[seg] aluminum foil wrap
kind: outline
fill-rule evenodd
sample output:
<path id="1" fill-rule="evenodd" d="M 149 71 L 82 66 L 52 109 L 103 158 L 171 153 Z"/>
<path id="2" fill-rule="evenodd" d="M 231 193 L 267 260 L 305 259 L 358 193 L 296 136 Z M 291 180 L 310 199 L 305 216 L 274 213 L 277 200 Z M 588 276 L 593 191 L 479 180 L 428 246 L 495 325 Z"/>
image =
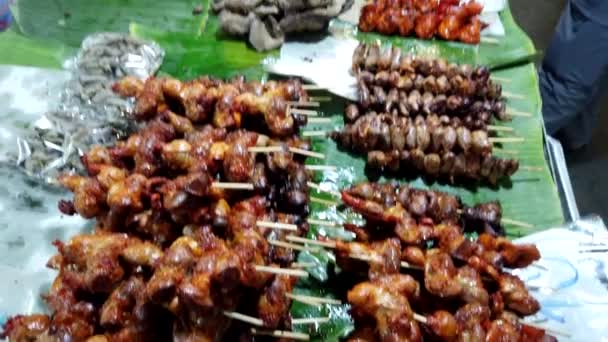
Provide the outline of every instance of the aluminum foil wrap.
<path id="1" fill-rule="evenodd" d="M 111 88 L 116 81 L 125 76 L 133 76 L 144 79 L 156 72 L 162 63 L 165 52 L 155 43 L 132 38 L 128 34 L 116 33 L 98 33 L 89 36 L 84 40 L 77 56 L 65 63 L 65 68 L 71 72 L 71 76 L 65 85 L 65 90 L 59 95 L 61 106 L 42 115 L 34 124 L 30 132 L 18 139 L 18 150 L 15 161 L 27 174 L 52 183 L 59 172 L 68 171 L 82 172 L 80 158 L 91 146 L 111 144 L 135 129 L 135 122 L 128 117 L 133 102 L 120 97 L 113 92 Z"/>

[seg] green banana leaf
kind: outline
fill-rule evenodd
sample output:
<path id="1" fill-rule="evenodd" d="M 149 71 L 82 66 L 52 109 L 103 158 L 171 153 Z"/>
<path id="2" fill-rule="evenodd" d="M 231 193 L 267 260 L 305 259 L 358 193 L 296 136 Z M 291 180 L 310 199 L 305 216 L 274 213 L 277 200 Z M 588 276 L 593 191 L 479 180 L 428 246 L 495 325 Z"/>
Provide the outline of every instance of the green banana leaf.
<path id="1" fill-rule="evenodd" d="M 11 29 L 0 34 L 0 51 L 4 51 L 0 55 L 0 64 L 8 64 L 36 66 L 46 68 L 61 68 L 63 62 L 71 55 L 75 52 L 75 49 L 68 47 L 61 43 L 57 42 L 37 40 L 25 37 L 15 30 Z"/>
<path id="2" fill-rule="evenodd" d="M 73 47 L 79 47 L 84 37 L 89 34 L 102 31 L 127 32 L 129 24 L 134 21 L 153 27 L 157 27 L 170 32 L 188 32 L 195 36 L 203 31 L 207 17 L 207 1 L 195 0 L 156 1 L 150 0 L 47 0 L 43 1 L 35 0 L 18 0 L 10 7 L 18 29 L 26 36 L 57 41 Z M 199 6 L 205 10 L 201 15 L 193 15 L 193 9 Z"/>
<path id="3" fill-rule="evenodd" d="M 404 50 L 417 54 L 422 54 L 434 57 L 442 57 L 457 63 L 480 64 L 493 68 L 497 68 L 530 60 L 535 57 L 537 53 L 531 40 L 516 23 L 508 7 L 499 14 L 506 33 L 504 37 L 491 37 L 495 42 L 482 41 L 479 45 L 471 45 L 462 43 L 439 40 L 422 40 L 414 38 L 405 38 L 397 36 L 387 36 L 375 33 L 358 32 L 356 36 L 359 40 L 368 42 L 377 41 L 394 44 Z"/>
<path id="4" fill-rule="evenodd" d="M 224 37 L 221 44 L 217 43 L 215 27 L 217 19 L 213 17 L 208 20 L 209 27 L 201 36 L 193 36 L 189 33 L 181 32 L 170 32 L 162 31 L 137 23 L 130 24 L 130 34 L 136 37 L 155 41 L 165 49 L 166 53 L 165 59 L 160 71 L 170 75 L 186 79 L 193 78 L 204 74 L 223 78 L 227 78 L 237 75 L 244 75 L 248 78 L 255 79 L 260 79 L 266 76 L 260 64 L 266 59 L 277 55 L 278 51 L 267 53 L 259 53 L 249 48 L 245 42 Z"/>

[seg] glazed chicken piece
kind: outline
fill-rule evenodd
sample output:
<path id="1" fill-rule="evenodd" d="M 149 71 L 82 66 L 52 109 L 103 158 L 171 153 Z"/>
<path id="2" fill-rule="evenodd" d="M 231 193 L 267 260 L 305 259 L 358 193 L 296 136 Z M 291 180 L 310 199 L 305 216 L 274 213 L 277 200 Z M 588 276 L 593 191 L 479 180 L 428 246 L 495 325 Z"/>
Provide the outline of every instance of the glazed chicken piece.
<path id="1" fill-rule="evenodd" d="M 85 218 L 93 218 L 100 214 L 106 209 L 105 198 L 106 193 L 97 179 L 71 174 L 63 174 L 58 177 L 58 182 L 63 186 L 67 188 L 74 193 L 74 201 L 65 201 L 63 200 L 59 202 L 59 208 L 61 212 L 67 215 L 73 215 L 75 212 Z"/>
<path id="2" fill-rule="evenodd" d="M 348 336 L 347 342 L 377 342 L 378 340 L 375 333 L 374 328 L 366 325 L 367 326 L 357 326 L 353 332 Z"/>
<path id="3" fill-rule="evenodd" d="M 443 340 L 448 341 L 453 340 L 458 337 L 460 331 L 458 323 L 454 316 L 450 313 L 446 311 L 442 310 L 437 310 L 433 314 L 426 316 L 426 326 L 437 336 Z"/>
<path id="4" fill-rule="evenodd" d="M 61 269 L 63 281 L 69 283 L 71 287 L 93 293 L 106 293 L 112 290 L 123 277 L 125 272 L 119 260 L 121 254 L 129 244 L 137 241 L 124 234 L 98 233 L 94 234 L 83 234 L 75 236 L 66 243 L 58 241 L 54 243 L 60 253 L 49 260 L 49 266 L 56 269 Z"/>
<path id="5" fill-rule="evenodd" d="M 460 337 L 460 341 L 486 341 L 486 332 L 483 325 L 490 319 L 490 312 L 489 308 L 477 303 L 472 304 L 466 304 L 458 310 L 454 316 L 459 325 Z"/>
<path id="6" fill-rule="evenodd" d="M 442 298 L 449 297 L 454 297 L 458 295 L 462 292 L 462 287 L 461 283 L 455 280 L 458 271 L 454 265 L 451 258 L 448 254 L 437 249 L 431 249 L 426 252 L 426 257 L 424 271 L 424 276 L 425 288 L 432 294 Z"/>
<path id="7" fill-rule="evenodd" d="M 258 315 L 264 322 L 264 327 L 274 329 L 279 328 L 281 322 L 286 322 L 290 321 L 290 316 L 291 300 L 284 294 L 292 292 L 296 282 L 297 282 L 297 278 L 287 275 L 277 275 L 269 285 L 264 290 L 258 301 L 257 312 L 258 310 Z"/>
<path id="8" fill-rule="evenodd" d="M 505 306 L 511 310 L 521 315 L 532 315 L 540 310 L 540 303 L 533 297 L 531 295 L 527 289 L 524 282 L 516 276 L 511 275 L 507 273 L 503 273 L 497 281 L 499 285 L 500 292 L 504 299 Z"/>
<path id="9" fill-rule="evenodd" d="M 510 268 L 524 268 L 530 265 L 540 259 L 540 253 L 536 246 L 532 244 L 515 244 L 503 237 L 495 237 L 489 234 L 480 234 L 478 241 L 486 250 L 493 250 L 499 252 L 501 256 L 501 261 L 504 266 Z"/>
<path id="10" fill-rule="evenodd" d="M 413 319 L 413 313 L 406 297 L 381 285 L 370 282 L 364 282 L 357 285 L 347 293 L 348 301 L 352 306 L 355 313 L 360 316 L 366 316 L 373 317 L 376 323 L 376 330 L 380 341 L 421 341 L 422 337 L 420 329 L 418 325 Z"/>
<path id="11" fill-rule="evenodd" d="M 34 341 L 38 339 L 42 339 L 47 334 L 50 327 L 51 320 L 49 316 L 40 314 L 36 314 L 32 315 L 17 315 L 10 318 L 4 323 L 2 335 L 0 335 L 1 338 L 11 341 Z"/>

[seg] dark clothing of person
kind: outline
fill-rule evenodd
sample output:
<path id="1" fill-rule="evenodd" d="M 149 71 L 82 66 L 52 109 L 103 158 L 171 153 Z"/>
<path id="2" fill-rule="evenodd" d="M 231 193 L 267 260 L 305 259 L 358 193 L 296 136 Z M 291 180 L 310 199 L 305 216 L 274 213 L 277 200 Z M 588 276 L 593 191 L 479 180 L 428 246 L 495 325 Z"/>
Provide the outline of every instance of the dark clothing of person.
<path id="1" fill-rule="evenodd" d="M 577 149 L 589 143 L 599 114 L 599 100 L 608 85 L 608 0 L 569 0 L 562 14 L 554 36 L 546 52 L 539 74 L 539 82 L 543 103 L 543 113 L 546 129 L 549 134 L 558 136 L 567 149 Z"/>

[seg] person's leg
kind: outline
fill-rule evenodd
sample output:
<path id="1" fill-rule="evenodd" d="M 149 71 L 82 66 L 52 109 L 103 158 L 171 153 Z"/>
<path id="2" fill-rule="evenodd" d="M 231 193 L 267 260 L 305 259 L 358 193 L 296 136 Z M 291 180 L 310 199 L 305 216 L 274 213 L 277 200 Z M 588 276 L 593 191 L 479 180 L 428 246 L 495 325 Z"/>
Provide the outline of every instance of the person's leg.
<path id="1" fill-rule="evenodd" d="M 547 131 L 551 136 L 561 131 L 568 130 L 564 135 L 568 139 L 575 139 L 565 143 L 570 146 L 581 145 L 590 141 L 593 125 L 598 112 L 595 105 L 599 91 L 599 83 L 605 76 L 608 64 L 608 27 L 600 25 L 589 20 L 568 2 L 546 54 L 539 72 L 539 82 L 543 104 L 542 110 Z"/>

